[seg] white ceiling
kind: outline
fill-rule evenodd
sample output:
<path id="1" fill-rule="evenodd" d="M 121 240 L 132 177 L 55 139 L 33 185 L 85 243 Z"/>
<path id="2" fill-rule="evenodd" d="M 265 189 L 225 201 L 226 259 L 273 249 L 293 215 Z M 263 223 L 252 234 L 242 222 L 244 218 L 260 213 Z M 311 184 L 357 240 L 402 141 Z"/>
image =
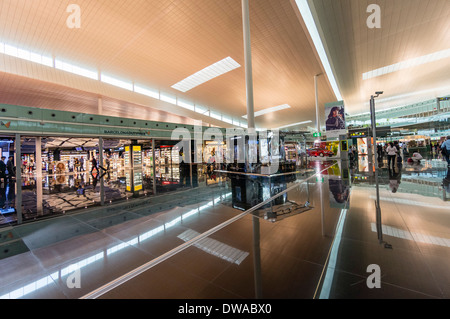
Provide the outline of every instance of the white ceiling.
<path id="1" fill-rule="evenodd" d="M 85 68 L 95 70 L 206 106 L 243 121 L 242 116 L 246 114 L 246 100 L 241 0 L 197 0 L 193 1 L 171 0 L 76 0 L 81 9 L 81 29 L 69 29 L 65 23 L 70 14 L 65 10 L 74 1 L 60 0 L 1 0 L 0 5 L 0 41 L 41 54 L 49 55 Z M 363 81 L 363 73 L 400 62 L 450 48 L 450 0 L 315 0 L 309 1 L 347 109 L 347 113 L 353 114 L 369 111 L 366 103 L 375 91 L 385 91 L 377 105 L 381 108 L 415 102 L 450 93 L 450 58 Z M 277 127 L 310 120 L 315 123 L 314 75 L 324 71 L 294 0 L 250 0 L 250 10 L 255 111 L 288 103 L 292 108 L 256 117 L 256 127 Z M 103 97 L 103 112 L 112 115 L 191 124 L 196 118 L 227 128 L 226 124 L 164 102 L 132 93 L 51 68 L 39 66 L 0 54 L 0 103 L 5 103 L 93 113 L 97 111 L 98 98 Z M 242 67 L 184 93 L 174 90 L 171 86 L 192 74 L 228 56 L 237 61 Z M 319 106 L 337 100 L 325 75 L 319 78 Z M 366 24 L 368 4 L 379 4 L 381 9 L 381 29 L 369 29 Z M 381 103 L 386 98 L 392 100 L 388 103 Z"/>

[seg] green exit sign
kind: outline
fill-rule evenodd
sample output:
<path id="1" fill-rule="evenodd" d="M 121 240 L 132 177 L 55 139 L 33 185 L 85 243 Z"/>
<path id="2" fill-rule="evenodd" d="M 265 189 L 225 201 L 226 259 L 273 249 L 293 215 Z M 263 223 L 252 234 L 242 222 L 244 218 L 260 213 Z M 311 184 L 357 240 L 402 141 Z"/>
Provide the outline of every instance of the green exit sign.
<path id="1" fill-rule="evenodd" d="M 321 137 L 322 135 L 322 133 L 315 133 L 314 132 L 313 137 Z"/>

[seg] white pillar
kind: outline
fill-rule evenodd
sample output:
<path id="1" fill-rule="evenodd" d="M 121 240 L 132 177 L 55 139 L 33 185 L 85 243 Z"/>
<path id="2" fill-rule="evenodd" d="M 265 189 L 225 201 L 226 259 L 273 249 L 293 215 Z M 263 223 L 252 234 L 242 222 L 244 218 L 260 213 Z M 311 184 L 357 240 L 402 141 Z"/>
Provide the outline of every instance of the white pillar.
<path id="1" fill-rule="evenodd" d="M 104 187 L 103 170 L 99 167 L 98 173 L 97 176 L 100 176 L 100 199 L 101 205 L 104 205 Z M 103 138 L 101 137 L 99 137 L 98 147 L 99 149 L 99 158 L 98 165 L 102 167 L 104 166 L 103 161 Z"/>
<path id="2" fill-rule="evenodd" d="M 36 183 L 37 205 L 37 214 L 42 216 L 43 212 L 43 200 L 42 179 L 42 148 L 41 137 L 36 137 L 35 140 L 35 152 L 36 156 L 35 160 L 36 166 Z"/>
<path id="3" fill-rule="evenodd" d="M 20 224 L 22 223 L 22 187 L 21 189 L 22 183 L 22 178 L 21 169 L 22 165 L 21 154 L 21 138 L 20 134 L 15 134 L 15 157 L 16 175 L 16 179 L 15 188 L 16 192 L 15 201 L 15 206 L 17 217 L 17 223 Z"/>
<path id="4" fill-rule="evenodd" d="M 314 76 L 315 90 L 315 98 L 316 116 L 316 129 L 319 134 L 321 132 L 320 127 L 320 121 L 319 110 L 318 93 L 318 81 L 317 79 L 320 74 Z"/>
<path id="5" fill-rule="evenodd" d="M 156 153 L 155 146 L 155 140 L 153 137 L 152 142 L 152 160 L 153 168 L 152 166 L 153 174 L 153 195 L 156 195 L 156 161 L 155 157 Z"/>
<path id="6" fill-rule="evenodd" d="M 249 6 L 249 0 L 242 0 L 243 23 L 244 43 L 245 67 L 246 82 L 247 102 L 247 113 L 248 129 L 255 129 L 254 112 L 253 84 L 252 73 L 252 65 L 251 46 L 250 29 Z"/>

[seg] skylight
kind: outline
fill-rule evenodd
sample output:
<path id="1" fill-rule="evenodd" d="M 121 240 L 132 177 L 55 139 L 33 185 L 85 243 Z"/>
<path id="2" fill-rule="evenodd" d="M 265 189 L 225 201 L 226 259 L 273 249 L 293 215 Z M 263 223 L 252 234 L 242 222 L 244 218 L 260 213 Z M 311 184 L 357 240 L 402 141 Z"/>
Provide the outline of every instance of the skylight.
<path id="1" fill-rule="evenodd" d="M 209 112 L 209 109 L 206 107 L 199 105 L 195 105 L 195 112 L 202 114 L 205 114 Z"/>
<path id="2" fill-rule="evenodd" d="M 177 105 L 177 101 L 176 97 L 172 96 L 162 93 L 160 95 L 160 100 L 166 102 L 176 105 Z"/>
<path id="3" fill-rule="evenodd" d="M 57 59 L 55 59 L 55 68 L 58 69 L 75 74 L 89 78 L 96 80 L 98 80 L 98 74 L 97 72 L 88 70 L 71 64 Z"/>
<path id="4" fill-rule="evenodd" d="M 144 88 L 140 86 L 135 85 L 134 87 L 134 91 L 137 93 L 145 95 L 153 98 L 158 99 L 160 98 L 159 93 L 159 91 L 152 90 Z"/>
<path id="5" fill-rule="evenodd" d="M 112 77 L 102 74 L 101 76 L 101 80 L 102 82 L 110 84 L 127 90 L 133 91 L 133 84 L 130 82 L 126 82 L 113 77 Z"/>
<path id="6" fill-rule="evenodd" d="M 316 25 L 309 6 L 307 0 L 295 0 L 298 7 L 309 32 L 326 73 L 338 101 L 342 101 L 342 97 L 335 78 L 324 47 L 321 39 Z"/>
<path id="7" fill-rule="evenodd" d="M 193 103 L 186 101 L 182 100 L 178 100 L 177 103 L 178 106 L 185 108 L 189 110 L 194 111 L 195 109 L 195 107 Z"/>
<path id="8" fill-rule="evenodd" d="M 11 45 L 3 43 L 0 43 L 0 53 L 1 53 L 21 59 L 52 67 L 53 65 L 53 58 L 35 53 L 27 50 L 21 49 Z"/>
<path id="9" fill-rule="evenodd" d="M 450 57 L 450 49 L 447 49 L 430 54 L 408 60 L 404 61 L 394 64 L 370 71 L 363 74 L 363 80 L 366 80 L 377 77 L 387 74 L 410 68 L 437 61 Z"/>
<path id="10" fill-rule="evenodd" d="M 233 70 L 240 67 L 238 63 L 230 57 L 224 59 L 211 65 L 192 75 L 172 86 L 171 87 L 184 93 L 196 87 L 217 77 Z"/>
<path id="11" fill-rule="evenodd" d="M 292 107 L 287 104 L 282 104 L 284 105 L 281 105 L 265 109 L 254 113 L 254 117 L 262 116 L 263 115 L 274 112 L 280 111 L 286 109 L 290 108 Z M 244 115 L 243 118 L 247 119 L 247 115 Z"/>

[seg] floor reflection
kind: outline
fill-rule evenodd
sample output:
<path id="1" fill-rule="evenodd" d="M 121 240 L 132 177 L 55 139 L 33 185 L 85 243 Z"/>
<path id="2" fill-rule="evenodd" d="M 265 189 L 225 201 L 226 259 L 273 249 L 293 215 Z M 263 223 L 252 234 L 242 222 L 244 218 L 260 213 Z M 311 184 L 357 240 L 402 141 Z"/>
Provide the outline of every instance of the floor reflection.
<path id="1" fill-rule="evenodd" d="M 43 242 L 44 229 L 30 230 L 23 238 L 35 259 L 33 265 L 44 265 L 39 274 L 46 274 L 37 278 L 31 271 L 18 282 L 8 260 L 17 262 L 30 255 L 23 253 L 0 261 L 0 277 L 5 280 L 0 295 L 8 297 L 33 297 L 46 294 L 68 298 L 84 296 L 123 275 L 139 271 L 121 284 L 105 291 L 99 298 L 276 298 L 450 298 L 448 270 L 450 263 L 450 221 L 448 197 L 449 171 L 438 159 L 427 159 L 418 164 L 399 163 L 397 167 L 389 169 L 385 158 L 376 166 L 371 158 L 359 158 L 354 161 L 313 161 L 303 172 L 270 177 L 208 175 L 201 183 L 213 182 L 204 187 L 180 192 L 174 197 L 169 193 L 155 203 L 156 197 L 137 209 L 128 207 L 120 211 L 105 210 L 77 217 L 73 228 L 47 227 L 56 238 L 70 230 L 72 235 L 50 245 Z M 89 279 L 89 285 L 82 291 L 69 291 L 62 283 L 77 266 Z M 370 289 L 366 283 L 369 265 L 378 265 L 381 270 L 381 289 Z M 110 175 L 109 181 L 122 183 L 118 189 L 125 191 L 139 185 L 123 177 Z M 84 182 L 99 192 L 99 185 L 92 179 Z M 173 251 L 177 252 L 160 263 L 158 258 Z M 249 215 L 244 213 L 256 205 L 262 206 Z M 176 251 L 181 245 L 190 244 L 185 250 Z M 46 285 L 37 290 L 45 279 Z M 177 201 L 171 207 L 169 201 Z"/>

